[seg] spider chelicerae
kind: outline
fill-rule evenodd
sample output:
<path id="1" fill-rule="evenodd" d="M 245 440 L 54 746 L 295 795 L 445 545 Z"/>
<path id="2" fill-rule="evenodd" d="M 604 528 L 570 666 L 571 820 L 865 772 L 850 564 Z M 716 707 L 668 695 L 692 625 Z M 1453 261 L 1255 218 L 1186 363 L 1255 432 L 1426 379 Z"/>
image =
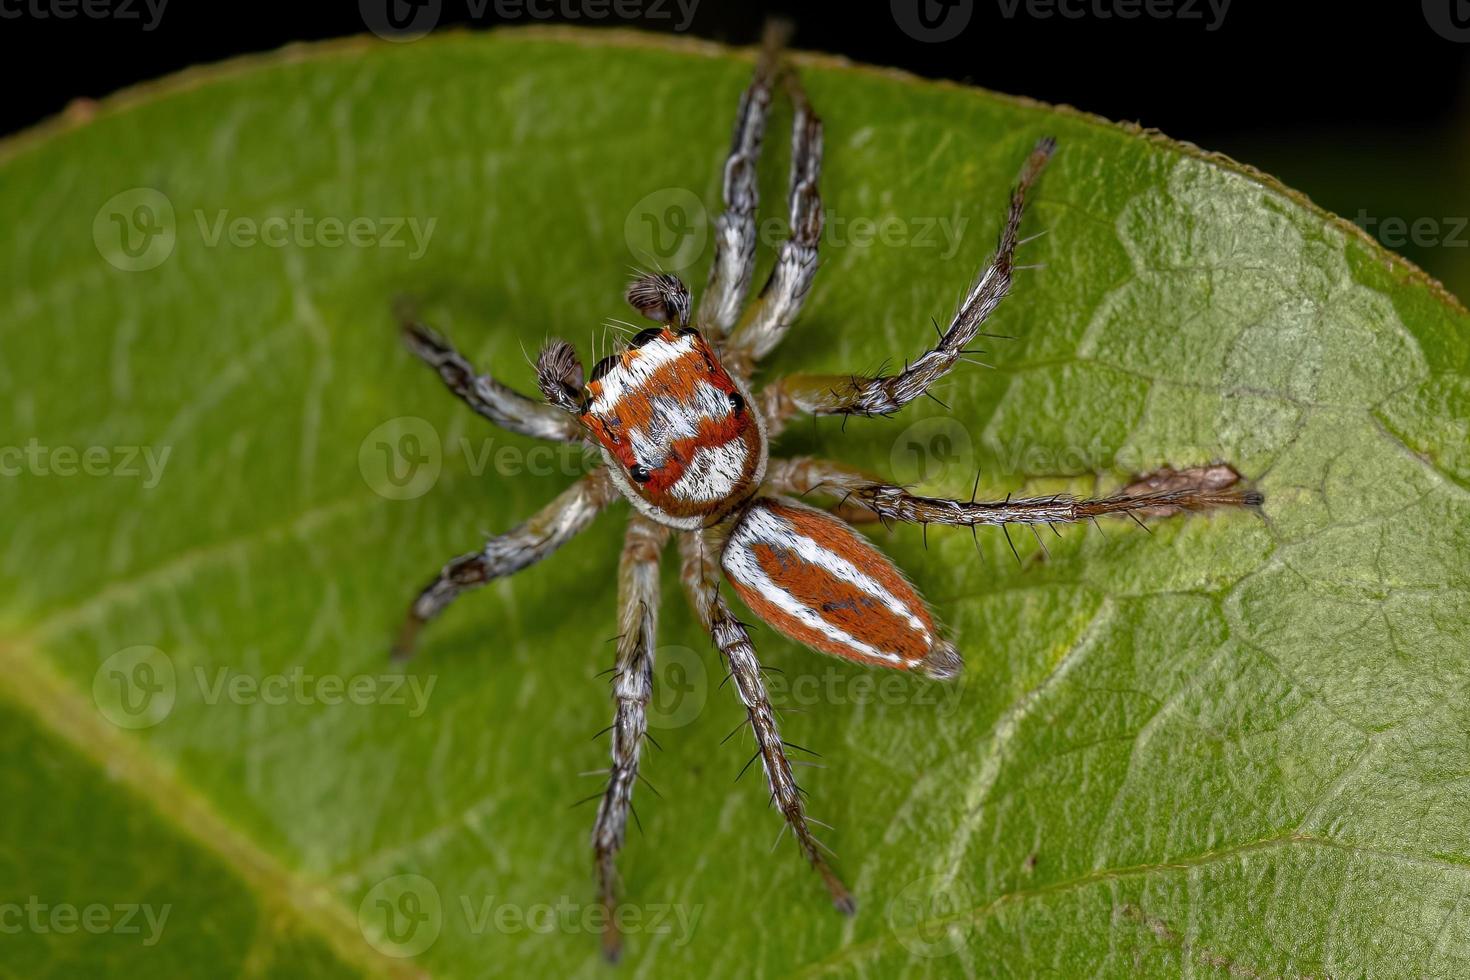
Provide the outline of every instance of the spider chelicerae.
<path id="1" fill-rule="evenodd" d="M 801 309 L 814 276 L 824 216 L 818 188 L 823 129 L 776 37 L 768 38 L 739 104 L 723 180 L 724 211 L 716 223 L 716 250 L 706 290 L 696 314 L 686 285 L 671 274 L 636 277 L 625 298 L 636 311 L 659 324 L 635 334 L 623 350 L 598 362 L 587 377 L 570 343 L 551 341 L 535 363 L 543 403 L 475 371 L 442 337 L 409 317 L 403 325 L 406 342 L 473 410 L 512 432 L 550 440 L 593 443 L 603 462 L 530 519 L 446 564 L 412 604 L 394 653 L 409 656 L 420 629 L 463 593 L 540 561 L 588 526 L 599 512 L 623 497 L 633 505 L 619 564 L 619 627 L 612 681 L 611 765 L 591 834 L 607 956 L 616 960 L 622 946 L 612 913 L 618 898 L 615 856 L 623 845 L 653 686 L 659 559 L 671 537 L 677 537 L 684 585 L 695 612 L 723 657 L 745 709 L 774 804 L 839 909 L 850 914 L 856 906 L 813 833 L 749 634 L 719 591 L 721 573 L 752 612 L 781 633 L 816 650 L 860 663 L 948 679 L 958 675 L 964 663 L 926 603 L 895 565 L 838 515 L 792 498 L 823 494 L 848 518 L 968 527 L 1073 523 L 1116 513 L 1133 517 L 1260 504 L 1260 494 L 1242 487 L 1234 470 L 1223 464 L 1157 474 L 1109 497 L 1082 501 L 1065 495 L 989 502 L 918 496 L 847 465 L 818 458 L 768 459 L 767 443 L 799 415 L 890 415 L 923 394 L 959 362 L 1010 288 L 1025 199 L 1056 147 L 1050 138 L 1038 142 L 1020 170 L 993 259 L 973 283 L 937 343 L 898 373 L 869 376 L 797 374 L 752 389 L 753 368 L 780 343 Z M 758 160 L 772 98 L 779 85 L 795 107 L 788 204 L 790 233 L 758 298 L 741 315 L 755 265 Z"/>

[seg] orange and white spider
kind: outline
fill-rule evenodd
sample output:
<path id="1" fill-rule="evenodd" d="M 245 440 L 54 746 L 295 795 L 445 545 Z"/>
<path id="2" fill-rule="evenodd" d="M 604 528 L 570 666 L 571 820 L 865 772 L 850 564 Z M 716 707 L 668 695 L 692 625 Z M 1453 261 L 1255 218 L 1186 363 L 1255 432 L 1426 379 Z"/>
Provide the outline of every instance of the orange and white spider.
<path id="1" fill-rule="evenodd" d="M 775 348 L 796 318 L 813 279 L 823 218 L 818 188 L 823 130 L 777 44 L 768 42 L 739 105 L 723 186 L 725 210 L 716 224 L 716 251 L 706 291 L 696 315 L 686 285 L 670 274 L 636 278 L 625 297 L 637 311 L 661 325 L 640 332 L 586 376 L 571 344 L 553 340 L 539 354 L 536 371 L 545 402 L 527 397 L 478 372 L 440 337 L 419 322 L 404 322 L 406 341 L 472 409 L 514 433 L 567 442 L 592 441 L 604 462 L 527 521 L 447 564 L 413 602 L 395 651 L 408 656 L 422 627 L 462 593 L 546 558 L 621 497 L 633 504 L 619 568 L 619 630 L 613 679 L 612 764 L 591 835 L 609 959 L 621 951 L 611 912 L 617 900 L 615 857 L 623 843 L 652 691 L 660 556 L 670 537 L 678 537 L 684 584 L 699 619 L 723 656 L 746 710 L 774 803 L 838 908 L 851 914 L 855 901 L 825 858 L 809 824 L 750 637 L 719 591 L 721 572 L 750 610 L 776 630 L 818 651 L 863 663 L 946 679 L 957 676 L 964 663 L 925 601 L 892 562 L 836 515 L 792 499 L 817 491 L 880 520 L 958 526 L 1074 523 L 1109 514 L 1167 513 L 1261 503 L 1226 465 L 1176 473 L 1105 499 L 1079 500 L 1065 496 L 983 502 L 922 497 L 838 463 L 812 458 L 768 460 L 767 444 L 797 415 L 889 415 L 921 395 L 955 366 L 1010 288 L 1025 198 L 1055 149 L 1052 139 L 1041 139 L 1022 166 L 993 259 L 975 280 L 940 341 L 898 373 L 873 376 L 793 375 L 752 391 L 753 366 Z M 758 158 L 775 85 L 782 84 L 795 105 L 787 239 L 756 302 L 741 315 L 755 263 Z"/>

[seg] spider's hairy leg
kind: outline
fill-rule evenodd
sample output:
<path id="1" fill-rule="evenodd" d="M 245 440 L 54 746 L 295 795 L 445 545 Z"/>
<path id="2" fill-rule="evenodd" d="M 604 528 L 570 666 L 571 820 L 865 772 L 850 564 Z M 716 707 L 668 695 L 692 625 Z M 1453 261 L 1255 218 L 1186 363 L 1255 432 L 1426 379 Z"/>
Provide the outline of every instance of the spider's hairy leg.
<path id="1" fill-rule="evenodd" d="M 961 359 L 983 325 L 1012 288 L 1014 262 L 1027 195 L 1055 150 L 1055 142 L 1048 137 L 1038 142 L 1023 165 L 1011 195 L 1007 215 L 994 256 L 969 289 L 958 310 L 937 344 L 896 374 L 869 376 L 829 375 L 792 375 L 774 382 L 761 393 L 762 409 L 773 436 L 796 414 L 890 415 L 926 392 Z"/>
<path id="2" fill-rule="evenodd" d="M 794 69 L 789 69 L 782 75 L 794 107 L 789 194 L 789 237 L 780 249 L 775 265 L 758 298 L 746 314 L 727 347 L 727 356 L 753 362 L 767 356 L 780 342 L 800 312 L 816 272 L 824 217 L 819 189 L 823 147 L 822 124 L 811 107 Z"/>
<path id="3" fill-rule="evenodd" d="M 394 658 L 402 659 L 412 655 L 420 630 L 459 596 L 494 579 L 510 575 L 545 558 L 585 528 L 606 505 L 620 496 L 604 469 L 599 468 L 576 482 L 535 515 L 505 533 L 490 538 L 481 550 L 452 559 L 412 603 L 393 648 Z"/>
<path id="4" fill-rule="evenodd" d="M 416 318 L 407 304 L 399 304 L 398 313 L 405 346 L 437 372 L 448 389 L 468 404 L 474 411 L 511 432 L 533 437 L 564 442 L 576 442 L 584 439 L 584 431 L 576 419 L 553 407 L 521 394 L 488 375 L 478 374 L 469 362 L 444 338 Z"/>
<path id="5" fill-rule="evenodd" d="M 720 341 L 737 321 L 754 272 L 757 231 L 758 184 L 757 167 L 767 123 L 781 49 L 790 27 L 779 21 L 768 27 L 753 77 L 738 104 L 730 151 L 724 166 L 722 188 L 725 209 L 715 223 L 715 253 L 706 290 L 699 307 L 699 325 L 709 339 Z"/>
<path id="6" fill-rule="evenodd" d="M 659 595 L 658 563 L 660 554 L 669 537 L 670 529 L 635 513 L 629 522 L 619 568 L 619 632 L 612 686 L 616 708 L 611 733 L 612 768 L 598 810 L 592 836 L 600 900 L 604 910 L 603 951 L 610 962 L 619 959 L 622 938 L 616 926 L 617 879 L 615 859 L 624 842 L 628 814 L 638 770 L 641 744 L 647 733 L 646 709 L 652 695 L 655 636 Z"/>
<path id="7" fill-rule="evenodd" d="M 679 535 L 682 580 L 694 610 L 728 665 L 730 674 L 745 708 L 770 789 L 772 802 L 779 808 L 809 863 L 819 873 L 837 908 L 848 915 L 855 911 L 855 900 L 827 862 L 809 826 L 802 798 L 780 736 L 775 712 L 769 700 L 758 661 L 746 627 L 736 619 L 719 591 L 718 542 L 696 531 Z"/>
<path id="8" fill-rule="evenodd" d="M 1168 469 L 1132 484 L 1121 492 L 1104 498 L 1080 499 L 1064 494 L 1031 498 L 1010 498 L 1000 501 L 969 501 L 916 495 L 899 486 L 879 481 L 861 470 L 836 462 L 807 457 L 798 457 L 772 462 L 767 479 L 775 489 L 794 494 L 817 493 L 841 499 L 850 506 L 864 507 L 882 521 L 959 526 L 1079 523 L 1108 515 L 1131 516 L 1160 516 L 1233 507 L 1257 508 L 1264 502 L 1262 493 L 1246 485 L 1234 469 L 1222 463 L 1179 471 Z"/>

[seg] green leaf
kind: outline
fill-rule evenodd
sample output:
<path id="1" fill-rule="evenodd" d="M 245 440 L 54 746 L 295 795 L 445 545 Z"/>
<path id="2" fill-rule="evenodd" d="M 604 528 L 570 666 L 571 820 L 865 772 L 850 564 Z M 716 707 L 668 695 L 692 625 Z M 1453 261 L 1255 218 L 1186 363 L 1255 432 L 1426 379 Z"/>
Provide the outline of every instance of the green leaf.
<path id="1" fill-rule="evenodd" d="M 442 561 L 526 516 L 568 484 L 582 463 L 494 429 L 452 399 L 397 343 L 388 304 L 405 293 L 481 367 L 532 391 L 525 352 L 562 335 L 591 357 L 633 264 L 651 264 L 652 231 L 693 233 L 688 278 L 702 283 L 710 254 L 691 199 L 712 206 L 747 56 L 608 33 L 516 32 L 305 48 L 164 82 L 0 147 L 3 261 L 0 603 L 0 926 L 4 975 L 599 975 L 586 808 L 607 748 L 587 739 L 605 725 L 622 505 L 552 559 L 457 604 L 406 670 L 387 663 L 387 644 L 409 598 Z M 1470 945 L 1470 658 L 1469 317 L 1426 277 L 1268 178 L 1154 135 L 1011 98 L 811 58 L 802 73 L 826 125 L 826 258 L 802 320 L 764 372 L 861 370 L 916 354 L 989 252 L 1014 172 L 1035 138 L 1054 133 L 1061 147 L 1027 219 L 1029 269 L 990 327 L 992 371 L 969 365 L 897 419 L 794 426 L 776 452 L 823 452 L 952 495 L 1030 491 L 1110 489 L 1150 468 L 1227 459 L 1265 490 L 1265 513 L 1068 529 L 1014 563 L 1002 536 L 937 530 L 873 532 L 935 602 L 968 658 L 966 680 L 950 687 L 866 671 L 757 631 L 791 740 L 824 753 L 803 781 L 861 906 L 852 921 L 836 914 L 779 829 L 739 739 L 719 742 L 743 715 L 667 569 L 657 739 L 622 868 L 634 921 L 624 968 L 639 975 L 818 974 L 1465 976 Z M 765 214 L 782 214 L 786 109 L 779 109 L 763 174 Z M 398 448 L 430 459 L 416 484 L 396 489 L 381 469 Z M 284 218 L 284 246 L 242 240 L 230 223 Z M 157 936 L 121 929 L 119 906 L 170 911 Z M 331 246 L 324 219 L 363 219 L 373 241 Z M 432 227 L 423 250 L 376 239 L 407 218 Z M 62 928 L 91 905 L 94 928 Z"/>

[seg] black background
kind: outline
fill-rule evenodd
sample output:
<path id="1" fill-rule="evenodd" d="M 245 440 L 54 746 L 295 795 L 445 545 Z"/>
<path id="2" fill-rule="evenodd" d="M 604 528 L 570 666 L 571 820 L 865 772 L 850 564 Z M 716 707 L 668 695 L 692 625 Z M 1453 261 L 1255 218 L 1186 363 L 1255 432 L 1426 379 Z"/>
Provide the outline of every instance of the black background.
<path id="1" fill-rule="evenodd" d="M 1023 0 L 1007 18 L 1008 0 L 975 0 L 968 25 L 954 40 L 926 44 L 901 31 L 888 0 L 846 4 L 748 3 L 696 0 L 691 35 L 742 44 L 758 39 L 765 10 L 785 12 L 797 22 L 795 46 L 1072 105 L 1112 118 L 1141 121 L 1179 138 L 1217 143 L 1241 132 L 1298 135 L 1303 128 L 1348 125 L 1389 128 L 1438 123 L 1455 116 L 1466 96 L 1470 44 L 1445 39 L 1431 27 L 1419 0 L 1389 0 L 1367 5 L 1232 0 L 1215 29 L 1207 0 L 1156 0 L 1196 16 L 1101 18 L 1093 8 L 1114 9 L 1130 0 L 1054 0 L 1083 15 L 1034 17 Z M 4 98 L 0 131 L 12 132 L 60 111 L 74 97 L 99 97 L 126 86 L 193 65 L 307 40 L 363 33 L 364 19 L 357 0 L 299 3 L 169 0 L 151 31 L 144 0 L 92 0 L 135 15 L 61 19 L 52 8 L 83 0 L 0 0 Z M 676 0 L 626 0 L 646 12 L 640 19 L 593 16 L 594 4 L 612 0 L 487 0 L 482 17 L 472 17 L 470 0 L 441 0 L 440 25 L 559 22 L 672 31 L 679 16 Z M 514 2 L 528 11 L 510 19 L 495 14 Z M 1430 0 L 1448 6 L 1466 0 Z"/>
<path id="2" fill-rule="evenodd" d="M 785 13 L 797 22 L 794 46 L 1079 107 L 1113 119 L 1135 121 L 1263 167 L 1347 217 L 1465 212 L 1470 206 L 1461 196 L 1457 208 L 1430 190 L 1466 186 L 1470 138 L 1470 42 L 1447 37 L 1430 22 L 1453 13 L 1470 24 L 1470 0 L 1385 0 L 1365 5 L 1257 0 L 1231 0 L 1217 23 L 1207 0 L 941 0 L 970 10 L 967 26 L 949 41 L 925 42 L 903 31 L 894 4 L 941 14 L 940 0 L 872 0 L 843 4 L 696 0 L 689 35 L 740 44 L 755 42 L 767 11 Z M 0 65 L 6 97 L 0 105 L 0 132 L 15 132 L 63 110 L 73 98 L 94 97 L 186 67 L 305 40 L 360 34 L 367 28 L 363 5 L 380 10 L 389 0 L 230 3 L 169 0 L 151 30 L 145 0 L 0 0 Z M 608 9 L 614 0 L 416 0 L 439 4 L 438 25 L 566 22 L 672 32 L 681 16 L 676 0 L 617 0 L 643 10 L 643 17 L 621 18 Z M 1118 16 L 1128 4 L 1156 3 L 1177 11 L 1174 16 Z M 119 12 L 106 17 L 57 14 L 85 2 Z M 1443 256 L 1416 254 L 1412 246 L 1401 249 L 1432 268 Z M 1060 3 L 1070 15 L 1037 16 Z"/>

